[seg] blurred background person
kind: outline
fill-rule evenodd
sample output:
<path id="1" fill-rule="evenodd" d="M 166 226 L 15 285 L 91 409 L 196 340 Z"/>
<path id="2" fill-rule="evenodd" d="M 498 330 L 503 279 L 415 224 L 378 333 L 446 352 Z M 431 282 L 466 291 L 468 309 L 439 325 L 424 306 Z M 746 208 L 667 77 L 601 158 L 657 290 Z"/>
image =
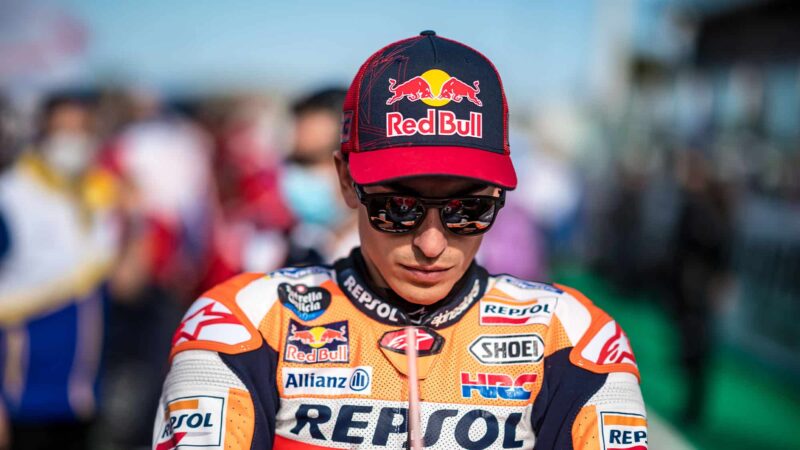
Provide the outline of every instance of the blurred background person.
<path id="1" fill-rule="evenodd" d="M 214 139 L 213 172 L 218 200 L 213 231 L 211 258 L 201 283 L 201 290 L 207 289 L 243 271 L 268 271 L 280 266 L 286 257 L 286 234 L 294 222 L 294 218 L 280 191 L 281 142 L 283 137 L 279 130 L 284 123 L 282 111 L 285 107 L 255 91 L 202 100 L 189 109 L 194 111 L 192 115 Z"/>
<path id="2" fill-rule="evenodd" d="M 100 437 L 104 445 L 125 448 L 148 445 L 153 409 L 156 405 L 162 375 L 167 362 L 171 338 L 187 302 L 195 296 L 210 254 L 215 189 L 213 182 L 210 138 L 198 125 L 181 115 L 169 110 L 154 91 L 137 89 L 129 91 L 129 119 L 107 142 L 102 161 L 115 175 L 123 189 L 120 201 L 122 234 L 120 254 L 110 280 L 113 302 L 111 306 L 107 377 L 104 389 L 105 399 Z"/>
<path id="3" fill-rule="evenodd" d="M 671 309 L 677 322 L 681 338 L 681 361 L 685 370 L 688 387 L 682 418 L 688 424 L 695 424 L 703 418 L 708 396 L 708 381 L 707 374 L 714 341 L 713 322 L 718 304 L 728 281 L 728 273 L 731 236 L 731 204 L 724 186 L 716 177 L 706 156 L 698 150 L 688 149 L 678 154 L 676 173 L 680 186 L 679 206 L 675 233 L 673 271 L 670 283 L 673 289 Z"/>
<path id="4" fill-rule="evenodd" d="M 358 242 L 356 215 L 344 203 L 340 195 L 333 155 L 339 147 L 342 123 L 341 113 L 346 91 L 340 88 L 330 88 L 313 92 L 292 104 L 293 132 L 292 147 L 283 164 L 280 185 L 281 193 L 295 219 L 295 224 L 289 233 L 287 258 L 285 264 L 326 264 L 346 255 Z"/>
<path id="5" fill-rule="evenodd" d="M 13 165 L 0 175 L 0 306 L 3 396 L 11 423 L 12 448 L 37 449 L 55 448 L 82 449 L 87 447 L 90 427 L 97 415 L 99 370 L 106 324 L 105 313 L 107 298 L 106 283 L 115 254 L 116 228 L 112 214 L 115 196 L 113 177 L 97 167 L 98 144 L 94 135 L 95 119 L 92 102 L 88 97 L 74 93 L 62 93 L 47 98 L 40 111 L 35 142 Z"/>

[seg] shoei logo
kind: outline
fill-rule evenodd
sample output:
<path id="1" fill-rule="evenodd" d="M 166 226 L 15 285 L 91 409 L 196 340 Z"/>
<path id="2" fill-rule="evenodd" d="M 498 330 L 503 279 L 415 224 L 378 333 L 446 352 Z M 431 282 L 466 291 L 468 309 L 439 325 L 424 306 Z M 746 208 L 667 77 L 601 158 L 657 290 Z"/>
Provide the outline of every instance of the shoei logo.
<path id="1" fill-rule="evenodd" d="M 601 430 L 603 446 L 603 450 L 647 450 L 648 441 L 647 434 L 647 426 L 645 417 L 637 414 L 610 412 L 601 412 Z"/>
<path id="2" fill-rule="evenodd" d="M 173 449 L 178 446 L 184 447 L 214 447 L 222 444 L 222 422 L 224 418 L 224 401 L 223 397 L 201 396 L 175 398 L 169 401 L 158 418 L 159 422 L 156 427 L 157 441 L 155 448 L 159 450 Z"/>
<path id="3" fill-rule="evenodd" d="M 489 335 L 481 336 L 472 342 L 469 348 L 470 353 L 482 364 L 491 365 L 529 364 L 540 361 L 543 356 L 544 344 L 542 338 L 537 334 L 520 334 L 516 335 Z"/>
<path id="4" fill-rule="evenodd" d="M 398 85 L 396 80 L 390 77 L 388 89 L 392 95 L 387 99 L 386 104 L 390 105 L 405 98 L 411 102 L 420 101 L 430 106 L 437 107 L 446 105 L 452 101 L 459 103 L 464 99 L 480 107 L 482 103 L 478 96 L 480 89 L 478 80 L 473 81 L 471 85 L 438 69 L 431 69 Z"/>
<path id="5" fill-rule="evenodd" d="M 516 379 L 511 376 L 506 374 L 484 373 L 477 373 L 474 377 L 469 373 L 461 372 L 462 397 L 467 398 L 472 398 L 473 393 L 477 393 L 481 397 L 488 399 L 499 399 L 525 401 L 530 399 L 533 386 L 537 379 L 537 374 L 524 374 L 517 377 Z"/>
<path id="6" fill-rule="evenodd" d="M 282 368 L 282 379 L 284 395 L 314 394 L 325 395 L 343 395 L 348 394 L 371 395 L 372 367 L 365 366 L 350 368 L 326 368 L 314 369 L 292 368 Z"/>

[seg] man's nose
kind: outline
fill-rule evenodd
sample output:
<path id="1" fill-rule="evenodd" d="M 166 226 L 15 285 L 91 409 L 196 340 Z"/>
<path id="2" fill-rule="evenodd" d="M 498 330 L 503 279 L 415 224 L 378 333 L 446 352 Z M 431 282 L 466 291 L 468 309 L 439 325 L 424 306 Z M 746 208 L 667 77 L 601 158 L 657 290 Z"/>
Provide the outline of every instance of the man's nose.
<path id="1" fill-rule="evenodd" d="M 436 258 L 443 253 L 448 244 L 446 235 L 439 217 L 439 210 L 432 208 L 427 211 L 425 219 L 414 232 L 413 245 L 419 249 L 425 257 L 432 259 Z"/>

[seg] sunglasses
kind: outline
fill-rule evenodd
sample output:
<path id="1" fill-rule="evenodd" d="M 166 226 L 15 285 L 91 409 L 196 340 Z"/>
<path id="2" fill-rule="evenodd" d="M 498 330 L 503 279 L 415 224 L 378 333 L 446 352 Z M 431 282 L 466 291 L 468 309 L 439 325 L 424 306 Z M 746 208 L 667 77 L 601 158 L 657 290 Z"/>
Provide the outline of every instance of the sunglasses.
<path id="1" fill-rule="evenodd" d="M 480 195 L 451 198 L 428 198 L 396 193 L 366 193 L 361 185 L 353 184 L 359 200 L 366 208 L 370 224 L 378 231 L 390 233 L 407 233 L 417 228 L 423 221 L 429 208 L 438 208 L 441 221 L 444 228 L 459 236 L 469 236 L 482 234 L 490 228 L 494 222 L 498 212 L 505 205 L 505 191 L 501 191 L 500 197 Z"/>

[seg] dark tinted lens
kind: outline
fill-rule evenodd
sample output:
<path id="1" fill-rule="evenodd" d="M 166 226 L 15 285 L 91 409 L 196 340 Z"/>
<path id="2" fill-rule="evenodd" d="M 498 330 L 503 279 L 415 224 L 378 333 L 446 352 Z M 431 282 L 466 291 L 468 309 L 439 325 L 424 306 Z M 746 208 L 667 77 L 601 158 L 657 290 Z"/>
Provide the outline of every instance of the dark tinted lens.
<path id="1" fill-rule="evenodd" d="M 388 196 L 380 196 L 371 198 L 368 203 L 368 211 L 369 219 L 373 226 L 383 231 L 397 233 L 405 232 L 413 229 L 424 216 L 424 208 L 417 198 L 404 196 L 390 195 Z"/>
<path id="2" fill-rule="evenodd" d="M 443 224 L 451 231 L 457 234 L 464 235 L 481 233 L 490 227 L 493 222 L 496 210 L 496 205 L 497 199 L 491 198 L 463 198 L 461 199 L 453 199 L 441 209 L 441 213 Z"/>

